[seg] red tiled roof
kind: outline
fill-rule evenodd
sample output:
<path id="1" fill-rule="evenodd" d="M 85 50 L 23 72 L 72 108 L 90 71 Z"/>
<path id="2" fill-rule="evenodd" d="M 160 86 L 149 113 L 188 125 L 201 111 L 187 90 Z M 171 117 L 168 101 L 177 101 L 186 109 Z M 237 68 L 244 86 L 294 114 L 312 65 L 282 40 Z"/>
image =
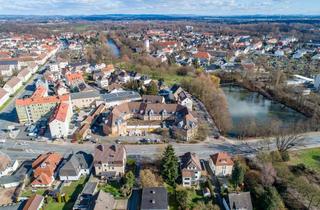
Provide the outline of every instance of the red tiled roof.
<path id="1" fill-rule="evenodd" d="M 41 174 L 34 179 L 31 184 L 32 185 L 49 185 L 52 181 L 52 177 L 50 177 L 45 173 L 43 173 Z"/>
<path id="2" fill-rule="evenodd" d="M 39 97 L 43 97 L 47 91 L 46 87 L 45 87 L 42 85 L 38 86 L 37 88 L 31 97 L 35 98 Z"/>
<path id="3" fill-rule="evenodd" d="M 65 122 L 66 120 L 67 115 L 69 108 L 69 104 L 67 103 L 60 103 L 56 108 L 54 113 L 53 113 L 51 118 L 50 121 L 51 123 L 54 120 L 59 120 L 57 121 Z"/>
<path id="4" fill-rule="evenodd" d="M 36 194 L 35 194 L 29 198 L 24 207 L 23 210 L 38 210 L 44 198 L 43 196 Z"/>
<path id="5" fill-rule="evenodd" d="M 163 42 L 158 42 L 158 45 L 162 47 L 164 47 L 173 46 L 177 44 L 177 42 L 175 41 L 165 41 Z"/>
<path id="6" fill-rule="evenodd" d="M 228 153 L 224 152 L 220 152 L 215 154 L 210 156 L 210 157 L 215 165 L 218 166 L 228 165 L 232 165 L 234 164 L 231 157 Z"/>
<path id="7" fill-rule="evenodd" d="M 51 177 L 54 175 L 54 171 L 55 171 L 62 158 L 63 157 L 59 154 L 55 152 L 47 152 L 49 153 L 42 154 L 32 163 L 32 167 L 34 171 L 34 178 L 35 178 L 34 182 L 36 183 L 40 181 L 42 182 L 40 183 L 47 183 L 51 181 Z M 50 180 L 48 178 L 49 176 Z"/>
<path id="8" fill-rule="evenodd" d="M 16 105 L 23 106 L 27 106 L 33 104 L 39 104 L 52 103 L 56 103 L 65 102 L 69 100 L 69 94 L 65 94 L 67 95 L 58 96 L 40 97 L 34 97 L 23 99 L 17 99 L 16 101 Z"/>
<path id="9" fill-rule="evenodd" d="M 209 59 L 210 58 L 210 54 L 207 52 L 197 52 L 194 56 L 195 58 L 204 59 Z"/>
<path id="10" fill-rule="evenodd" d="M 68 82 L 72 83 L 74 81 L 84 80 L 81 72 L 71 73 L 70 72 L 65 75 L 65 76 L 68 81 Z"/>

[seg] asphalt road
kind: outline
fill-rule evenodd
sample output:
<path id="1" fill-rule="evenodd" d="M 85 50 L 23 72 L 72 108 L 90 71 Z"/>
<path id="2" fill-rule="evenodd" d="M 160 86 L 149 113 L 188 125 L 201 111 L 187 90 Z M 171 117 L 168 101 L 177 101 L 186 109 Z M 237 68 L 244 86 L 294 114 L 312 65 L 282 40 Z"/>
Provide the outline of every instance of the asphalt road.
<path id="1" fill-rule="evenodd" d="M 13 159 L 23 160 L 35 158 L 40 154 L 45 152 L 54 151 L 58 152 L 63 155 L 67 153 L 80 151 L 93 152 L 95 144 L 83 144 L 61 143 L 56 143 L 36 142 L 28 141 L 24 142 L 20 140 L 7 140 L 6 142 L 0 145 L 0 151 L 6 153 Z M 253 155 L 263 146 L 258 140 L 254 141 L 239 142 L 227 140 L 228 141 L 220 140 L 211 140 L 213 141 L 194 144 L 183 144 L 173 143 L 177 155 L 181 155 L 187 152 L 194 152 L 198 154 L 201 159 L 208 159 L 210 155 L 220 151 L 224 151 L 234 155 L 244 155 L 248 156 Z M 126 145 L 128 156 L 145 159 L 152 159 L 160 156 L 165 146 L 164 144 L 156 145 L 158 144 L 150 145 Z M 320 134 L 318 133 L 307 134 L 303 145 L 296 149 L 320 147 Z M 264 145 L 266 149 L 271 150 L 275 149 L 275 144 L 274 142 L 269 145 Z"/>

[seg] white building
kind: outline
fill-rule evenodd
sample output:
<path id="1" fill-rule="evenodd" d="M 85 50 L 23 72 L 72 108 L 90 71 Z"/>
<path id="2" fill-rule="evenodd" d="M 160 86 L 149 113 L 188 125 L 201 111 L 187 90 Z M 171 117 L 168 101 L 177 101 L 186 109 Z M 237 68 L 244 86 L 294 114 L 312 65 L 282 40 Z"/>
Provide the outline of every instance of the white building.
<path id="1" fill-rule="evenodd" d="M 3 104 L 4 105 L 5 102 L 9 99 L 10 95 L 5 89 L 1 88 L 0 89 L 0 108 Z"/>
<path id="2" fill-rule="evenodd" d="M 49 126 L 52 139 L 53 138 L 66 138 L 68 135 L 69 129 L 69 125 L 71 120 L 72 114 L 72 107 L 67 103 L 60 103 L 56 108 L 49 121 Z"/>
<path id="3" fill-rule="evenodd" d="M 3 89 L 4 89 L 11 95 L 15 93 L 20 87 L 22 87 L 23 84 L 21 80 L 18 78 L 14 76 L 15 77 L 13 77 L 4 85 Z"/>
<path id="4" fill-rule="evenodd" d="M 59 72 L 59 65 L 57 64 L 50 64 L 50 71 L 53 72 Z"/>
<path id="5" fill-rule="evenodd" d="M 19 165 L 17 160 L 13 161 L 9 158 L 9 156 L 1 152 L 0 155 L 0 177 L 7 175 L 17 170 L 17 169 Z"/>
<path id="6" fill-rule="evenodd" d="M 75 154 L 72 154 L 65 164 L 62 166 L 59 172 L 59 177 L 61 181 L 74 181 L 79 180 L 82 176 L 86 176 L 90 174 L 93 164 L 93 156 L 90 154 L 84 153 L 86 152 L 79 152 Z"/>
<path id="7" fill-rule="evenodd" d="M 194 153 L 187 152 L 182 156 L 180 157 L 181 161 L 180 162 L 180 166 L 182 177 L 182 185 L 185 187 L 197 186 L 201 177 L 201 173 L 202 169 L 201 166 L 200 161 L 197 155 Z"/>

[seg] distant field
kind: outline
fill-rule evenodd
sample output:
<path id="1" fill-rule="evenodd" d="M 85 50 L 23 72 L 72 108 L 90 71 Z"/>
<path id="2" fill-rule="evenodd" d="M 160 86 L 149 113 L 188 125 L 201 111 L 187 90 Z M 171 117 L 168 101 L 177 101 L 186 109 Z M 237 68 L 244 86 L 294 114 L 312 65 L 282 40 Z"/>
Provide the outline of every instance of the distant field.
<path id="1" fill-rule="evenodd" d="M 313 149 L 308 149 L 297 151 L 292 152 L 291 155 L 291 159 L 289 163 L 289 164 L 293 165 L 301 163 L 306 164 L 304 165 L 320 173 L 320 148 L 315 148 Z"/>

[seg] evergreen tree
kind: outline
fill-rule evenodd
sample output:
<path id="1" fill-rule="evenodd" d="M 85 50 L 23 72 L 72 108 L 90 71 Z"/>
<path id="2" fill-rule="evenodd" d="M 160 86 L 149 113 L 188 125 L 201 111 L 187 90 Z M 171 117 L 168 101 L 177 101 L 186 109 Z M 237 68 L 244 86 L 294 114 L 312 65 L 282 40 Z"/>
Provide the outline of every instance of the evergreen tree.
<path id="1" fill-rule="evenodd" d="M 156 83 L 152 81 L 147 88 L 147 94 L 150 95 L 157 95 L 158 93 L 158 87 Z"/>
<path id="2" fill-rule="evenodd" d="M 243 167 L 239 161 L 236 161 L 233 168 L 232 173 L 232 180 L 235 186 L 238 186 L 243 183 L 244 179 L 244 177 L 245 171 Z"/>
<path id="3" fill-rule="evenodd" d="M 275 188 L 273 187 L 267 187 L 264 192 L 260 199 L 261 199 L 261 207 L 262 207 L 266 210 L 281 210 L 285 209 L 283 202 L 279 194 Z"/>
<path id="4" fill-rule="evenodd" d="M 161 174 L 164 180 L 170 185 L 175 186 L 176 184 L 176 180 L 178 176 L 178 159 L 175 153 L 174 149 L 172 145 L 168 145 L 165 150 L 162 157 L 161 164 Z"/>

